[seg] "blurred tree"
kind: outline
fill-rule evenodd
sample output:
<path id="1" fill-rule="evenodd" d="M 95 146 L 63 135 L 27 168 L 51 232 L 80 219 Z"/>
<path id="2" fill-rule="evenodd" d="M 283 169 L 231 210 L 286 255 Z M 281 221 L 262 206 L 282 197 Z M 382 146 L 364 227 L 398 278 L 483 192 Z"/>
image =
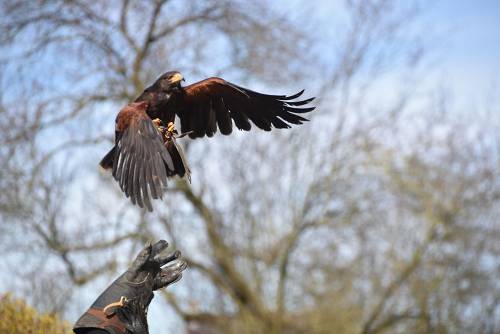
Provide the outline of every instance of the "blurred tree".
<path id="1" fill-rule="evenodd" d="M 499 291 L 494 278 L 499 276 L 497 215 L 499 187 L 497 132 L 480 123 L 480 118 L 459 122 L 447 105 L 438 101 L 425 108 L 415 94 L 423 72 L 429 70 L 418 26 L 420 2 L 347 0 L 342 8 L 342 24 L 331 26 L 331 21 L 314 23 L 315 11 L 294 12 L 294 8 L 281 8 L 278 3 L 239 1 L 8 1 L 2 2 L 1 34 L 3 91 L 0 124 L 0 236 L 2 251 L 11 254 L 8 273 L 22 279 L 15 285 L 40 309 L 56 312 L 67 311 L 70 291 L 111 277 L 127 258 L 117 258 L 118 250 L 133 252 L 149 237 L 164 236 L 184 252 L 192 267 L 179 287 L 163 295 L 191 333 L 321 333 L 492 332 L 498 331 Z M 167 200 L 156 204 L 154 214 L 140 212 L 123 199 L 109 175 L 97 176 L 95 165 L 111 140 L 113 118 L 120 106 L 136 96 L 149 81 L 166 69 L 180 69 L 188 79 L 216 75 L 257 86 L 272 81 L 283 86 L 278 92 L 311 86 L 320 91 L 319 112 L 309 127 L 255 136 L 218 137 L 204 141 L 185 142 L 194 173 L 192 186 L 181 180 L 173 180 Z M 389 80 L 399 83 L 400 91 L 387 93 L 383 85 Z M 31 269 L 16 266 L 21 256 Z M 59 285 L 49 284 L 57 276 Z M 33 271 L 42 279 L 33 280 Z"/>

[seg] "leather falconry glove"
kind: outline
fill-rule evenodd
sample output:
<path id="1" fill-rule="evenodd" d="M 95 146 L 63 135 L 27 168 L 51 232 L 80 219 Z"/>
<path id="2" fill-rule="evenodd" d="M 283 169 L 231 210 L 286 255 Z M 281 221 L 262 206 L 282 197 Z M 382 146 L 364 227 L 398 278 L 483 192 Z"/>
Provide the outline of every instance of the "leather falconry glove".
<path id="1" fill-rule="evenodd" d="M 111 334 L 148 334 L 147 313 L 148 307 L 154 296 L 153 291 L 163 288 L 180 280 L 182 276 L 182 272 L 187 266 L 185 261 L 179 259 L 181 254 L 178 250 L 171 254 L 161 254 L 168 246 L 167 241 L 161 240 L 154 244 L 148 243 L 140 253 L 126 272 L 119 277 L 105 290 L 75 324 L 73 331 L 78 334 L 84 334 L 93 329 L 102 329 Z"/>

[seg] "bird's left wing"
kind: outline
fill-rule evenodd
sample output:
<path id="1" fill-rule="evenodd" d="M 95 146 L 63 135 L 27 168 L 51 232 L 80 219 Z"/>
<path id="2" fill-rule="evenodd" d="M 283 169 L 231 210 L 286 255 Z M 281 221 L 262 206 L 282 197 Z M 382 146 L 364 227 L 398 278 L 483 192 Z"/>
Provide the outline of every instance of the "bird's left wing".
<path id="1" fill-rule="evenodd" d="M 132 103 L 121 110 L 116 119 L 116 150 L 112 170 L 113 176 L 118 182 L 123 192 L 132 200 L 133 204 L 137 204 L 141 207 L 145 206 L 152 212 L 150 196 L 155 199 L 161 198 L 167 185 L 167 176 L 173 174 L 175 170 L 172 158 L 165 147 L 161 136 L 151 120 L 146 113 L 146 103 Z"/>
<path id="2" fill-rule="evenodd" d="M 290 124 L 301 124 L 308 119 L 299 115 L 316 109 L 310 106 L 303 107 L 315 99 L 296 100 L 302 95 L 303 91 L 291 96 L 262 94 L 236 85 L 219 78 L 214 77 L 195 83 L 184 88 L 185 94 L 183 104 L 176 113 L 180 119 L 182 132 L 192 131 L 190 138 L 207 136 L 212 137 L 219 127 L 222 134 L 227 135 L 231 133 L 233 119 L 237 129 L 249 131 L 251 127 L 250 121 L 263 130 L 270 131 L 272 127 L 279 128 L 291 128 Z"/>

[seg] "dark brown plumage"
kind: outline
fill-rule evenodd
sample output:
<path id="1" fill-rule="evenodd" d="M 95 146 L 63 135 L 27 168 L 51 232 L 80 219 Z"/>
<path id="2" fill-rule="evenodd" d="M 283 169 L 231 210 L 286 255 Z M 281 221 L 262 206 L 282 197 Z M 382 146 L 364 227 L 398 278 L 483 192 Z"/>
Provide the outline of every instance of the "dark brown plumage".
<path id="1" fill-rule="evenodd" d="M 117 116 L 115 130 L 115 146 L 104 158 L 101 162 L 101 166 L 105 168 L 112 168 L 113 177 L 116 179 L 125 195 L 131 198 L 132 204 L 137 204 L 141 207 L 147 207 L 151 212 L 152 208 L 150 197 L 154 199 L 161 198 L 167 185 L 167 177 L 177 174 L 182 174 L 186 171 L 178 169 L 179 162 L 174 163 L 174 159 L 179 159 L 175 147 L 167 149 L 156 127 L 146 113 L 147 102 L 134 102 L 123 108 Z"/>
<path id="2" fill-rule="evenodd" d="M 231 134 L 233 127 L 233 122 L 238 129 L 247 131 L 251 129 L 251 123 L 264 130 L 269 131 L 273 128 L 290 128 L 292 124 L 302 124 L 306 119 L 299 115 L 313 111 L 315 107 L 307 106 L 314 98 L 297 100 L 304 91 L 290 96 L 262 94 L 236 85 L 216 77 L 203 80 L 185 87 L 181 86 L 182 77 L 178 71 L 164 73 L 154 84 L 149 87 L 132 103 L 121 110 L 116 119 L 115 147 L 102 159 L 100 165 L 106 169 L 112 168 L 114 177 L 119 183 L 126 196 L 131 198 L 133 203 L 152 210 L 150 197 L 161 198 L 166 186 L 167 178 L 174 175 L 189 176 L 189 170 L 181 148 L 176 142 L 175 135 L 171 133 L 165 137 L 159 132 L 152 120 L 159 118 L 164 126 L 174 121 L 176 116 L 180 119 L 181 131 L 189 134 L 190 138 L 211 137 L 219 130 L 224 135 Z"/>

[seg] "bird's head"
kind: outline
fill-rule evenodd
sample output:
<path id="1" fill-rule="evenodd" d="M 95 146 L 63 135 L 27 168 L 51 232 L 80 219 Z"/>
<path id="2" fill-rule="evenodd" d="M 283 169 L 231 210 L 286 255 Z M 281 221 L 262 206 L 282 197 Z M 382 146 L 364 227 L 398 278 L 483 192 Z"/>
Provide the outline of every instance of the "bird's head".
<path id="1" fill-rule="evenodd" d="M 179 88 L 181 84 L 181 81 L 185 81 L 183 77 L 180 72 L 176 71 L 169 71 L 160 76 L 156 82 L 160 89 L 165 92 L 169 92 L 175 89 L 175 88 Z"/>

